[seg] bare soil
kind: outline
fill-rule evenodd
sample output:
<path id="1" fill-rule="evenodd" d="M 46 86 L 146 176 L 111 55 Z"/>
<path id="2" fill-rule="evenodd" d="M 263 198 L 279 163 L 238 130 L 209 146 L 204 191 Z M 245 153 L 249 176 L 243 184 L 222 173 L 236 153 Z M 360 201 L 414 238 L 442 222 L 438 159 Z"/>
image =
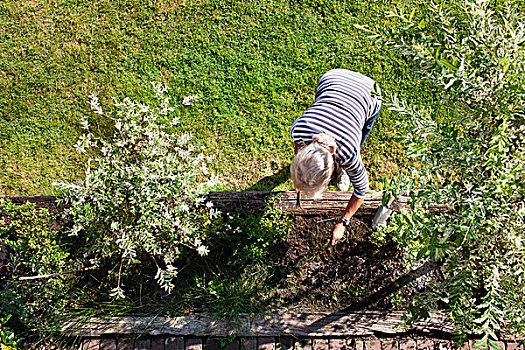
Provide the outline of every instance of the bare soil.
<path id="1" fill-rule="evenodd" d="M 399 300 L 408 300 L 427 287 L 429 281 L 440 276 L 435 264 L 429 263 L 414 272 L 406 271 L 402 253 L 389 237 L 384 245 L 376 245 L 370 240 L 371 228 L 371 218 L 353 218 L 344 238 L 334 246 L 330 246 L 331 232 L 336 221 L 317 216 L 311 217 L 296 216 L 292 228 L 292 233 L 285 241 L 275 245 L 272 258 L 280 265 L 285 267 L 286 275 L 272 297 L 272 303 L 281 308 L 302 309 L 322 311 L 344 310 L 349 311 L 368 309 L 396 309 L 398 305 L 392 302 L 394 296 Z"/>

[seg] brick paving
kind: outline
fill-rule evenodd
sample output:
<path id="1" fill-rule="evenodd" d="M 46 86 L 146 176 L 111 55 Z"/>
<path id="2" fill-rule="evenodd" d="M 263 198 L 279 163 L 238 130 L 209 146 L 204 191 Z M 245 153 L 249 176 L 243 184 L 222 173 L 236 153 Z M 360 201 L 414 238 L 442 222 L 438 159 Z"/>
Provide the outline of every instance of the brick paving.
<path id="1" fill-rule="evenodd" d="M 375 338 L 371 339 L 333 338 L 306 338 L 287 336 L 273 337 L 230 338 L 208 337 L 178 337 L 128 338 L 85 338 L 80 341 L 76 339 L 72 345 L 55 344 L 54 348 L 64 350 L 203 350 L 286 350 L 413 350 L 446 350 L 451 349 L 472 350 L 476 340 L 470 340 L 459 348 L 452 342 L 446 339 L 412 338 L 408 337 L 402 338 Z M 525 350 L 525 346 L 513 341 L 499 341 L 500 350 Z"/>

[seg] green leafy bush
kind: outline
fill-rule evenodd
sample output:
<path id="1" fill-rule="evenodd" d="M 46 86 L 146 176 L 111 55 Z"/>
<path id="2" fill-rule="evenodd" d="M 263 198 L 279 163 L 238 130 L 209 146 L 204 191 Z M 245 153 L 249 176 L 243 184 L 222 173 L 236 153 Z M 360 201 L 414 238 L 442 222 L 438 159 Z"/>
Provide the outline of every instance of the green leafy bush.
<path id="1" fill-rule="evenodd" d="M 398 137 L 405 143 L 408 155 L 416 159 L 421 166 L 411 172 L 411 182 L 420 189 L 415 195 L 412 211 L 397 215 L 387 229 L 415 261 L 424 258 L 439 259 L 444 262 L 445 279 L 420 298 L 419 304 L 432 308 L 446 308 L 457 325 L 460 336 L 469 333 L 484 335 L 478 346 L 494 346 L 503 328 L 507 331 L 523 331 L 525 327 L 525 137 L 525 81 L 525 25 L 522 14 L 509 1 L 498 6 L 487 0 L 455 2 L 454 7 L 432 6 L 429 19 L 416 20 L 414 13 L 393 10 L 391 16 L 400 20 L 400 27 L 389 30 L 369 30 L 374 40 L 413 59 L 424 76 L 443 88 L 442 102 L 450 114 L 442 116 L 430 107 L 412 106 L 394 97 L 390 101 L 390 108 L 399 112 Z M 449 204 L 451 211 L 443 215 L 432 215 L 424 207 L 431 202 Z"/>
<path id="2" fill-rule="evenodd" d="M 57 213 L 41 208 L 36 208 L 34 203 L 28 203 L 21 205 L 14 204 L 9 200 L 1 199 L 0 204 L 0 241 L 12 247 L 17 254 L 11 253 L 11 262 L 7 268 L 13 275 L 3 274 L 2 285 L 0 292 L 0 325 L 3 330 L 2 341 L 11 341 L 9 345 L 13 347 L 14 334 L 42 338 L 41 331 L 53 329 L 57 320 L 63 316 L 63 310 L 71 301 L 69 293 L 76 280 L 76 275 L 70 274 L 48 278 L 42 278 L 20 281 L 19 277 L 41 277 L 82 268 L 80 260 L 70 258 L 73 242 L 66 235 L 61 232 Z"/>
<path id="3" fill-rule="evenodd" d="M 21 205 L 13 204 L 10 200 L 0 199 L 0 240 L 14 248 L 20 256 L 21 261 L 21 267 L 24 273 L 41 274 L 60 272 L 67 266 L 67 259 L 69 254 L 61 242 L 57 221 L 57 215 L 44 208 L 37 209 L 34 203 L 28 203 Z"/>
<path id="4" fill-rule="evenodd" d="M 115 103 L 116 111 L 105 114 L 96 97 L 92 94 L 90 104 L 94 113 L 109 118 L 114 125 L 114 134 L 108 139 L 93 133 L 87 120 L 83 122 L 85 133 L 75 145 L 79 152 L 98 150 L 98 156 L 89 160 L 84 181 L 76 184 L 58 183 L 59 188 L 67 191 L 66 201 L 72 205 L 66 212 L 74 224 L 71 234 L 85 236 L 85 258 L 98 267 L 103 259 L 119 259 L 116 287 L 112 291 L 113 296 L 124 297 L 121 281 L 122 273 L 145 258 L 150 257 L 157 266 L 156 280 L 168 293 L 173 287 L 173 279 L 177 274 L 176 261 L 185 248 L 194 249 L 201 255 L 207 255 L 208 249 L 203 243 L 207 231 L 203 229 L 217 213 L 212 203 L 203 204 L 201 195 L 217 183 L 217 177 L 210 175 L 206 165 L 208 160 L 203 154 L 201 147 L 190 144 L 191 133 L 174 134 L 171 128 L 177 124 L 177 119 L 170 119 L 168 114 L 174 110 L 165 94 L 167 87 L 153 83 L 158 105 L 151 107 L 127 98 Z M 195 95 L 184 98 L 183 104 L 190 105 L 196 101 Z M 199 183 L 198 178 L 202 175 L 208 179 Z"/>

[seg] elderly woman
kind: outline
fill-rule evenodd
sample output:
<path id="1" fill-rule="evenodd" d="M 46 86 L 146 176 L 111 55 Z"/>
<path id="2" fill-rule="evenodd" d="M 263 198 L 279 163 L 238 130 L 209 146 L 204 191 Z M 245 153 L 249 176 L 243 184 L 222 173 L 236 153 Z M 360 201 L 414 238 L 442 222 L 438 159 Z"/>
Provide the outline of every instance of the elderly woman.
<path id="1" fill-rule="evenodd" d="M 339 189 L 348 190 L 349 182 L 352 183 L 354 191 L 343 214 L 333 229 L 331 244 L 335 245 L 344 235 L 345 229 L 349 224 L 349 220 L 362 203 L 369 186 L 368 176 L 360 155 L 360 150 L 366 139 L 381 108 L 380 90 L 373 80 L 359 73 L 342 69 L 335 69 L 328 72 L 321 77 L 318 84 L 314 103 L 292 124 L 291 135 L 295 145 L 296 156 L 291 165 L 291 177 L 298 194 L 316 199 L 326 190 L 336 167 L 341 170 Z"/>

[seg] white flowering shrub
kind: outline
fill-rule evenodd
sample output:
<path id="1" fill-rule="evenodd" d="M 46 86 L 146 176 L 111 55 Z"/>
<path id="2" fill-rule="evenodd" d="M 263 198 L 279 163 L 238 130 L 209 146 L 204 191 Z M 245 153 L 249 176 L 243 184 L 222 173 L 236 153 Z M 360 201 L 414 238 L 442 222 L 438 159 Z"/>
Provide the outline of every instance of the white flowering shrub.
<path id="1" fill-rule="evenodd" d="M 522 15 L 513 6 L 520 2 L 507 2 L 503 5 L 485 0 L 454 2 L 455 9 L 433 6 L 429 20 L 416 20 L 413 12 L 407 13 L 397 10 L 390 13 L 402 23 L 399 28 L 371 30 L 371 37 L 387 47 L 399 51 L 413 60 L 425 77 L 443 88 L 442 103 L 449 112 L 449 117 L 443 117 L 430 107 L 412 106 L 394 97 L 390 102 L 390 108 L 399 112 L 399 138 L 404 141 L 408 155 L 415 158 L 420 166 L 411 172 L 411 182 L 420 190 L 414 193 L 413 210 L 394 217 L 387 229 L 414 260 L 433 258 L 443 261 L 445 278 L 419 300 L 419 307 L 447 309 L 458 326 L 458 335 L 472 333 L 483 336 L 478 347 L 495 346 L 502 327 L 508 332 L 525 330 L 525 136 L 525 26 Z M 448 204 L 453 211 L 443 215 L 432 215 L 424 209 L 431 202 Z"/>
<path id="2" fill-rule="evenodd" d="M 210 202 L 203 205 L 201 195 L 217 184 L 217 178 L 209 173 L 207 162 L 201 148 L 190 143 L 191 137 L 190 133 L 176 134 L 169 131 L 178 121 L 169 118 L 169 112 L 173 111 L 164 86 L 153 84 L 159 104 L 155 108 L 127 99 L 115 103 L 115 111 L 111 113 L 104 112 L 96 96 L 92 95 L 90 103 L 93 112 L 111 119 L 114 126 L 113 138 L 107 139 L 95 135 L 87 120 L 81 122 L 85 132 L 75 146 L 80 153 L 98 154 L 88 162 L 84 180 L 77 184 L 57 183 L 59 187 L 67 192 L 66 199 L 72 206 L 66 211 L 73 223 L 72 235 L 81 233 L 86 236 L 85 257 L 98 265 L 102 259 L 119 257 L 120 262 L 117 285 L 112 291 L 113 296 L 124 297 L 120 276 L 128 268 L 140 262 L 144 255 L 149 256 L 157 266 L 156 280 L 169 293 L 173 287 L 173 278 L 178 274 L 174 262 L 180 257 L 182 249 L 194 249 L 201 255 L 207 255 L 208 249 L 203 243 L 205 238 L 203 228 L 217 213 Z M 199 176 L 208 180 L 197 182 Z M 190 100 L 195 101 L 196 97 L 192 96 Z"/>

